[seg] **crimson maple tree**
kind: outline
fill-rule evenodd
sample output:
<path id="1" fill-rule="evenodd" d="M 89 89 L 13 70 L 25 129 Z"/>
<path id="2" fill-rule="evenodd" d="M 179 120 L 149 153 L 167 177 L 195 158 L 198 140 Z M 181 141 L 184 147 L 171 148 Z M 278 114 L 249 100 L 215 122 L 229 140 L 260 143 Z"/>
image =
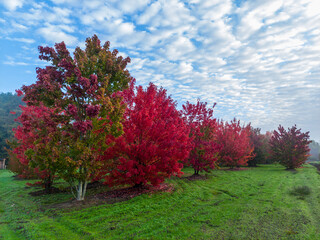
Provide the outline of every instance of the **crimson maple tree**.
<path id="1" fill-rule="evenodd" d="M 114 147 L 108 148 L 101 160 L 105 165 L 105 171 L 101 174 L 109 185 L 122 185 L 126 184 L 134 186 L 139 186 L 147 184 L 157 185 L 164 181 L 164 179 L 174 175 L 182 175 L 181 168 L 184 166 L 178 161 L 183 161 L 188 155 L 190 150 L 188 133 L 188 129 L 181 117 L 180 113 L 176 108 L 176 103 L 167 95 L 166 90 L 162 88 L 158 88 L 152 83 L 145 89 L 141 86 L 134 88 L 134 82 L 132 82 L 129 89 L 122 93 L 127 107 L 124 117 L 123 128 L 124 126 L 124 134 L 117 138 L 108 139 L 108 141 L 115 142 Z"/>
<path id="2" fill-rule="evenodd" d="M 270 140 L 271 157 L 276 161 L 283 165 L 288 169 L 294 169 L 299 167 L 306 162 L 309 155 L 309 144 L 312 141 L 309 141 L 309 132 L 304 133 L 295 125 L 290 128 L 286 131 L 283 126 L 279 125 L 278 131 L 275 130 Z"/>
<path id="3" fill-rule="evenodd" d="M 216 141 L 216 132 L 217 124 L 216 120 L 213 116 L 213 109 L 215 105 L 211 108 L 207 108 L 207 103 L 202 102 L 198 99 L 196 105 L 189 102 L 182 106 L 183 108 L 182 112 L 184 120 L 190 130 L 190 136 L 192 143 L 192 149 L 188 158 L 183 162 L 187 166 L 192 166 L 194 170 L 194 174 L 197 175 L 202 171 L 208 171 L 215 168 L 215 163 L 217 160 L 218 151 L 220 150 L 220 145 Z"/>
<path id="4" fill-rule="evenodd" d="M 50 62 L 51 65 L 44 68 L 37 68 L 37 82 L 29 86 L 23 86 L 20 94 L 24 93 L 23 100 L 30 106 L 38 106 L 42 104 L 46 107 L 54 110 L 55 115 L 61 122 L 58 128 L 60 138 L 51 138 L 51 142 L 60 142 L 58 150 L 60 152 L 61 164 L 58 170 L 59 175 L 76 188 L 76 200 L 83 200 L 85 195 L 88 182 L 92 179 L 101 166 L 100 162 L 95 159 L 108 147 L 105 142 L 106 135 L 120 136 L 123 132 L 121 121 L 125 108 L 120 96 L 113 94 L 126 88 L 131 78 L 126 66 L 130 62 L 130 58 L 122 59 L 117 50 L 109 51 L 109 41 L 102 46 L 99 38 L 95 35 L 91 38 L 87 38 L 85 51 L 77 47 L 72 58 L 64 42 L 55 44 L 55 48 L 39 46 L 40 59 Z"/>
<path id="5" fill-rule="evenodd" d="M 247 161 L 255 157 L 253 152 L 254 148 L 250 140 L 250 125 L 245 126 L 241 126 L 240 120 L 233 119 L 230 123 L 226 122 L 220 121 L 217 133 L 217 137 L 218 141 L 221 146 L 219 153 L 219 163 L 225 166 L 232 168 L 247 165 Z"/>
<path id="6" fill-rule="evenodd" d="M 41 104 L 38 106 L 21 106 L 22 113 L 16 120 L 21 124 L 16 128 L 14 130 L 16 142 L 11 144 L 12 148 L 10 152 L 10 155 L 18 160 L 22 169 L 22 177 L 34 176 L 35 175 L 41 179 L 46 191 L 51 193 L 52 186 L 59 164 L 59 145 L 62 144 L 58 141 L 51 141 L 55 138 L 59 138 L 58 125 L 62 123 L 55 118 L 55 108 L 50 109 Z"/>

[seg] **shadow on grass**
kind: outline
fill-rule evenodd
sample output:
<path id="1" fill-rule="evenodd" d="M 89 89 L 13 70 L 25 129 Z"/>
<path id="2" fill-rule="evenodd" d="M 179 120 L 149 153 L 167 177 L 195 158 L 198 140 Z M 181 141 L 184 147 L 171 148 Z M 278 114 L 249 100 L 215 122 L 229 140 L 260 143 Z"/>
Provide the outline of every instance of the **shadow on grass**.
<path id="1" fill-rule="evenodd" d="M 289 194 L 297 197 L 298 199 L 303 200 L 309 195 L 311 194 L 311 189 L 307 186 L 297 186 L 293 188 L 289 193 Z"/>
<path id="2" fill-rule="evenodd" d="M 286 169 L 286 171 L 291 172 L 293 174 L 297 174 L 299 172 L 295 169 Z"/>
<path id="3" fill-rule="evenodd" d="M 191 181 L 203 180 L 207 180 L 209 178 L 207 174 L 206 175 L 194 174 L 193 175 L 181 177 L 181 179 L 185 179 Z"/>
<path id="4" fill-rule="evenodd" d="M 128 187 L 124 188 L 116 189 L 109 191 L 102 192 L 86 196 L 85 200 L 81 201 L 78 201 L 74 199 L 64 202 L 57 203 L 44 206 L 44 208 L 49 209 L 57 209 L 72 210 L 81 209 L 93 206 L 96 206 L 104 204 L 114 204 L 114 203 L 126 201 L 143 194 L 153 194 L 159 192 L 173 192 L 174 188 L 172 184 L 163 183 L 158 186 L 149 185 L 137 187 Z M 101 187 L 98 183 L 95 187 Z"/>

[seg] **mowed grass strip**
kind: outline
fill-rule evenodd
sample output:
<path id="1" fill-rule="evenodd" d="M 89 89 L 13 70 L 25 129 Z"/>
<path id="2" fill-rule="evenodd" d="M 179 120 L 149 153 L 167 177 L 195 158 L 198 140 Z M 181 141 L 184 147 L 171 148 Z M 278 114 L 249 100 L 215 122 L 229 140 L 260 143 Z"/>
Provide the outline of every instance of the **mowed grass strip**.
<path id="1" fill-rule="evenodd" d="M 167 192 L 151 194 L 144 194 L 127 201 L 88 207 L 67 209 L 50 208 L 53 203 L 68 201 L 72 196 L 67 193 L 63 193 L 34 197 L 27 193 L 40 189 L 26 187 L 26 181 L 15 180 L 9 171 L 0 171 L 0 239 L 320 239 L 320 176 L 314 166 L 306 165 L 296 171 L 286 171 L 281 165 L 264 165 L 252 169 L 237 171 L 216 170 L 208 174 L 205 180 L 190 181 L 185 178 L 172 178 L 166 182 L 174 185 L 175 189 L 172 193 Z M 187 176 L 192 174 L 192 169 L 184 169 Z M 90 188 L 88 195 L 93 194 L 95 190 Z"/>

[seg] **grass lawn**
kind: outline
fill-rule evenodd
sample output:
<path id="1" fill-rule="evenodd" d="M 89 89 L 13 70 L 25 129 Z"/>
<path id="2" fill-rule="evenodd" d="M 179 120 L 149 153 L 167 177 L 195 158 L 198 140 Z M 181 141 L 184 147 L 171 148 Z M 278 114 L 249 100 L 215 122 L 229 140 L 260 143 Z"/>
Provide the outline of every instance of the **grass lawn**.
<path id="1" fill-rule="evenodd" d="M 16 180 L 9 171 L 0 170 L 0 239 L 120 239 L 269 239 L 320 239 L 320 176 L 317 172 L 315 167 L 307 165 L 295 172 L 287 171 L 280 165 L 265 165 L 247 170 L 235 171 L 216 170 L 209 174 L 207 179 L 203 180 L 190 181 L 185 178 L 173 178 L 166 182 L 174 185 L 175 191 L 150 194 L 144 194 L 127 201 L 118 202 L 113 204 L 101 204 L 97 206 L 87 206 L 61 209 L 52 207 L 53 204 L 70 200 L 72 196 L 67 193 L 60 193 L 32 197 L 29 193 L 40 189 L 33 187 L 26 187 L 26 181 Z M 192 169 L 185 169 L 186 175 L 192 175 Z M 91 189 L 88 194 L 94 194 L 95 189 Z"/>

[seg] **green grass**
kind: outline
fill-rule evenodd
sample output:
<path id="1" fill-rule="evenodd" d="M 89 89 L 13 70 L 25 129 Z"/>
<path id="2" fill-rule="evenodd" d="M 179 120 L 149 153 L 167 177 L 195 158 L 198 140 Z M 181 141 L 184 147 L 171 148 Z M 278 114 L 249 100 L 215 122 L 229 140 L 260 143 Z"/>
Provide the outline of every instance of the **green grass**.
<path id="1" fill-rule="evenodd" d="M 144 194 L 128 201 L 76 209 L 57 209 L 49 208 L 50 204 L 69 200 L 72 195 L 65 193 L 34 197 L 27 194 L 38 189 L 25 187 L 26 181 L 13 180 L 11 172 L 0 170 L 0 239 L 170 239 L 320 239 L 320 176 L 317 172 L 315 167 L 307 165 L 295 172 L 287 171 L 279 165 L 267 165 L 256 168 L 239 171 L 212 171 L 206 180 L 191 181 L 175 178 L 167 181 L 175 186 L 175 191 L 171 193 Z M 193 170 L 187 168 L 186 175 L 190 175 Z"/>

